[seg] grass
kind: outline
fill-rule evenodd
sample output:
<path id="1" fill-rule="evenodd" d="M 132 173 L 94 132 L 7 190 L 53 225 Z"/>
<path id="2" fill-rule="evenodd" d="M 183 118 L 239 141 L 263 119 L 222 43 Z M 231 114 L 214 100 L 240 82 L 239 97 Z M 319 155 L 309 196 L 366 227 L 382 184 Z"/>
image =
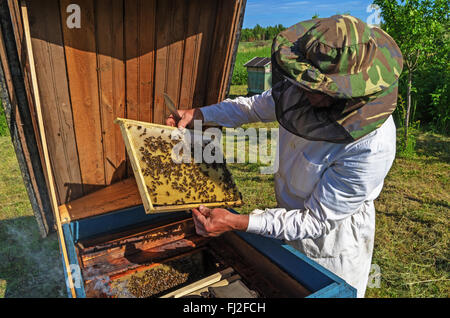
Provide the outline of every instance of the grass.
<path id="1" fill-rule="evenodd" d="M 381 288 L 372 288 L 367 291 L 366 297 L 449 297 L 449 256 L 450 168 L 450 138 L 440 135 L 415 131 L 416 147 L 416 155 L 398 156 L 385 182 L 384 189 L 375 204 L 377 210 L 375 248 L 372 263 L 381 267 Z M 54 234 L 44 240 L 40 237 L 24 186 L 11 142 L 9 137 L 0 137 L 0 155 L 2 159 L 0 163 L 0 297 L 58 297 L 65 296 L 65 289 L 57 238 Z M 246 204 L 240 209 L 243 214 L 258 208 L 262 209 L 276 206 L 272 175 L 263 175 L 259 173 L 260 164 L 230 164 L 230 168 L 242 193 Z M 231 87 L 230 96 L 246 95 L 246 85 Z M 278 127 L 273 124 L 251 124 L 243 127 Z"/>
<path id="2" fill-rule="evenodd" d="M 9 130 L 7 124 L 6 117 L 4 113 L 4 111 L 1 100 L 0 101 L 0 136 L 9 136 Z"/>
<path id="3" fill-rule="evenodd" d="M 382 273 L 381 288 L 369 290 L 368 296 L 375 297 L 449 297 L 449 271 L 449 234 L 450 200 L 450 138 L 434 134 L 416 132 L 416 156 L 398 156 L 385 182 L 383 192 L 375 203 L 377 214 L 376 238 L 373 263 L 378 264 L 381 268 Z"/>
<path id="4" fill-rule="evenodd" d="M 0 297 L 58 297 L 65 296 L 65 287 L 61 259 L 59 254 L 57 237 L 53 235 L 45 239 L 41 238 L 28 198 L 10 138 L 2 136 L 0 140 L 0 155 L 2 159 L 0 163 Z"/>

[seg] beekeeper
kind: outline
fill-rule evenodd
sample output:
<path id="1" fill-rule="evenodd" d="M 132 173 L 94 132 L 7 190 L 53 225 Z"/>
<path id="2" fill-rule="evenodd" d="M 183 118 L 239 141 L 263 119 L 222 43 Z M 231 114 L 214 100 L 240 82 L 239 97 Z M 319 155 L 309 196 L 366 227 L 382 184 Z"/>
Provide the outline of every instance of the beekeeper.
<path id="1" fill-rule="evenodd" d="M 185 127 L 196 119 L 226 127 L 235 127 L 254 122 L 279 122 L 279 169 L 275 176 L 275 192 L 279 207 L 255 211 L 249 215 L 237 215 L 223 209 L 210 209 L 203 207 L 192 211 L 198 235 L 215 236 L 231 230 L 239 230 L 284 240 L 307 256 L 344 279 L 357 289 L 357 297 L 364 297 L 369 275 L 374 244 L 375 222 L 374 200 L 379 196 L 386 176 L 392 165 L 396 151 L 396 129 L 391 115 L 396 107 L 398 79 L 403 67 L 402 54 L 393 39 L 379 28 L 372 28 L 360 20 L 347 14 L 301 22 L 282 32 L 274 40 L 272 50 L 273 88 L 257 96 L 227 100 L 211 106 L 179 112 L 182 118 L 177 124 L 171 116 L 167 120 L 168 125 Z"/>

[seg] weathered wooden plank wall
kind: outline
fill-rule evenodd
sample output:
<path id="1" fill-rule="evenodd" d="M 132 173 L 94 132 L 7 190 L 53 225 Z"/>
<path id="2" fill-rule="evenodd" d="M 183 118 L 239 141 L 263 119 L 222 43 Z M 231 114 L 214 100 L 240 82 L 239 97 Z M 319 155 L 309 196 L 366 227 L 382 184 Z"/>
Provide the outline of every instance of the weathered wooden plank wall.
<path id="1" fill-rule="evenodd" d="M 95 3 L 91 0 L 79 0 L 75 2 L 68 0 L 60 0 L 60 8 L 67 68 L 67 75 L 69 84 L 75 132 L 78 150 L 83 192 L 88 193 L 95 191 L 106 182 L 105 175 L 102 136 L 102 120 L 100 111 L 99 82 L 102 72 L 97 70 L 97 49 Z M 80 5 L 81 28 L 68 28 L 65 22 L 67 17 L 66 8 L 73 3 Z M 66 75 L 59 70 L 58 76 Z"/>
<path id="2" fill-rule="evenodd" d="M 39 91 L 41 102 L 44 106 L 43 111 L 43 116 L 45 123 L 45 128 L 51 159 L 51 163 L 58 193 L 59 200 L 63 202 L 71 198 L 80 196 L 82 192 L 80 187 L 67 187 L 66 184 L 81 184 L 81 177 L 73 121 L 68 82 L 66 76 L 57 76 L 66 74 L 66 66 L 61 27 L 54 27 L 61 24 L 57 0 L 31 1 L 29 7 L 30 29 L 34 51 L 37 79 L 39 83 Z M 41 19 L 33 15 L 40 10 L 47 19 Z"/>
<path id="3" fill-rule="evenodd" d="M 18 31 L 22 28 L 17 1 L 0 0 L 0 23 L 1 27 L 0 50 L 1 69 L 0 76 L 2 105 L 5 111 L 12 142 L 14 146 L 19 165 L 32 208 L 38 223 L 40 232 L 44 236 L 53 229 L 53 215 L 51 209 L 46 186 L 46 182 L 41 163 L 42 148 L 36 135 L 34 115 L 34 107 L 30 87 L 29 76 L 23 74 L 28 72 L 26 51 L 23 47 L 23 32 Z"/>
<path id="4" fill-rule="evenodd" d="M 163 124 L 167 115 L 164 103 L 163 93 L 169 93 L 179 109 L 187 109 L 214 103 L 224 98 L 237 26 L 244 0 L 220 0 L 214 1 L 188 0 L 35 0 L 26 2 L 29 10 L 32 41 L 49 150 L 60 205 L 66 203 L 130 176 L 125 148 L 118 126 L 113 123 L 115 118 L 122 117 Z M 71 3 L 80 6 L 81 28 L 69 28 L 66 22 L 72 12 L 67 12 L 67 8 Z M 16 37 L 20 39 L 20 27 L 16 27 Z M 31 115 L 34 108 L 30 105 Z"/>
<path id="5" fill-rule="evenodd" d="M 100 112 L 102 127 L 103 152 L 104 156 L 103 160 L 105 173 L 105 183 L 110 184 L 122 179 L 126 176 L 125 163 L 125 148 L 119 127 L 113 123 L 116 118 L 125 116 L 125 93 L 126 91 L 125 70 L 124 23 L 124 4 L 122 0 L 102 0 L 95 2 L 97 54 L 100 108 Z"/>

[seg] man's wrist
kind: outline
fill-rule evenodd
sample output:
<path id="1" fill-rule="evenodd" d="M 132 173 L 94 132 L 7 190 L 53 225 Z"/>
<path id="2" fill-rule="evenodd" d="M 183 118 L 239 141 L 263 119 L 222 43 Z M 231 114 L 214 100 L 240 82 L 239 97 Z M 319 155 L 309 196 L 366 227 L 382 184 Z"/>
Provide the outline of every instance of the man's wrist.
<path id="1" fill-rule="evenodd" d="M 201 110 L 201 108 L 195 108 L 193 116 L 194 121 L 195 120 L 199 120 L 204 121 L 204 116 Z"/>
<path id="2" fill-rule="evenodd" d="M 214 106 L 205 106 L 197 108 L 198 109 L 204 123 L 213 123 L 214 121 L 214 117 L 216 110 L 214 110 Z"/>
<path id="3" fill-rule="evenodd" d="M 249 218 L 249 216 L 247 215 L 234 214 L 230 212 L 228 224 L 232 227 L 233 230 L 242 231 L 246 231 L 248 226 Z"/>

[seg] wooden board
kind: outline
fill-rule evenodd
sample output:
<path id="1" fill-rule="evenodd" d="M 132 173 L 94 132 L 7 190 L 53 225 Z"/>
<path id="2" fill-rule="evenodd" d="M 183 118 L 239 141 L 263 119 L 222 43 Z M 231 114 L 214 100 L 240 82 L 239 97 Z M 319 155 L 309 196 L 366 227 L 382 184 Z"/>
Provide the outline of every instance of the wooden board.
<path id="1" fill-rule="evenodd" d="M 189 157 L 190 163 L 185 162 L 175 163 L 172 156 L 172 148 L 181 141 L 171 140 L 171 135 L 177 128 L 123 119 L 115 121 L 120 125 L 122 133 L 132 165 L 138 187 L 147 213 L 176 211 L 189 209 L 197 207 L 201 204 L 212 207 L 225 206 L 238 206 L 242 203 L 240 194 L 225 164 L 215 163 L 209 164 L 203 163 L 193 164 L 193 154 Z"/>
<path id="2" fill-rule="evenodd" d="M 110 184 L 122 179 L 126 176 L 125 147 L 121 135 L 120 130 L 114 123 L 115 118 L 125 116 L 125 73 L 123 33 L 124 26 L 123 7 L 123 0 L 99 0 L 95 2 L 97 55 L 100 111 L 101 119 L 103 153 L 104 157 L 103 160 L 105 175 L 105 184 Z"/>
<path id="3" fill-rule="evenodd" d="M 39 137 L 32 133 L 33 129 L 31 110 L 27 103 L 26 88 L 24 84 L 24 79 L 21 77 L 22 71 L 14 37 L 14 30 L 17 26 L 16 21 L 12 20 L 15 16 L 10 15 L 8 4 L 5 2 L 0 3 L 1 27 L 3 32 L 0 36 L 0 57 L 2 65 L 0 72 L 2 106 L 5 112 L 5 116 L 10 130 L 11 139 L 14 146 L 19 165 L 30 202 L 42 236 L 46 236 L 49 231 L 51 231 L 54 221 L 46 187 L 47 185 L 45 175 L 40 164 L 43 157 L 39 151 L 40 143 L 36 138 Z"/>
<path id="4" fill-rule="evenodd" d="M 142 204 L 142 201 L 134 178 L 130 178 L 118 182 L 102 189 L 65 204 L 59 206 L 59 210 L 64 223 L 91 217 Z"/>
<path id="5" fill-rule="evenodd" d="M 80 12 L 82 24 L 82 28 L 69 28 L 64 22 L 62 25 L 69 83 L 75 129 L 84 193 L 86 194 L 94 191 L 105 184 L 104 153 L 102 143 L 102 129 L 99 100 L 99 86 L 97 74 L 97 58 L 94 2 L 89 0 L 80 0 L 76 2 L 80 7 Z M 61 17 L 67 16 L 66 9 L 72 2 L 72 0 L 60 0 Z M 62 18 L 62 22 L 67 19 Z"/>
<path id="6" fill-rule="evenodd" d="M 164 99 L 163 95 L 167 90 L 167 84 L 170 79 L 168 74 L 169 68 L 169 54 L 171 22 L 172 22 L 171 13 L 172 1 L 158 1 L 158 22 L 155 27 L 156 41 L 155 75 L 154 90 L 155 95 L 154 98 L 154 122 L 162 125 L 165 121 Z"/>
<path id="7" fill-rule="evenodd" d="M 217 5 L 215 1 L 208 1 L 194 0 L 188 2 L 187 15 L 186 35 L 184 53 L 183 70 L 180 94 L 179 109 L 189 109 L 193 107 L 199 107 L 204 105 L 205 101 L 206 82 L 209 54 L 211 46 L 209 43 L 211 42 L 213 29 L 212 27 Z"/>
<path id="8" fill-rule="evenodd" d="M 76 297 L 76 292 L 74 286 L 69 264 L 68 250 L 62 228 L 58 207 L 56 188 L 54 184 L 54 179 L 49 157 L 45 129 L 44 129 L 40 98 L 39 94 L 34 94 L 35 103 L 35 107 L 39 132 L 41 139 L 42 150 L 43 150 L 45 170 L 48 178 L 48 184 L 51 203 L 54 213 L 58 235 L 58 239 L 60 243 L 60 248 L 63 258 L 68 281 L 68 288 L 70 289 L 72 297 Z M 25 40 L 27 49 L 30 68 L 30 74 L 31 84 L 34 92 L 39 92 L 39 90 L 35 68 L 35 64 L 30 33 L 28 14 L 26 3 L 23 1 L 21 4 L 22 20 L 23 18 Z"/>
<path id="9" fill-rule="evenodd" d="M 55 176 L 55 182 L 58 194 L 59 204 L 78 198 L 82 195 L 80 167 L 75 136 L 66 70 L 65 58 L 61 28 L 56 26 L 60 25 L 59 4 L 57 0 L 45 0 L 38 2 L 29 0 L 28 5 L 30 20 L 30 26 L 33 49 L 35 60 L 35 64 L 44 121 L 52 168 Z"/>
<path id="10" fill-rule="evenodd" d="M 83 272 L 96 276 L 109 275 L 115 276 L 130 270 L 134 270 L 137 269 L 143 265 L 164 261 L 192 251 L 197 250 L 203 246 L 208 242 L 208 238 L 197 236 L 189 236 L 191 237 L 184 238 L 147 249 L 134 249 L 124 247 L 122 251 L 122 255 L 118 254 L 114 255 L 110 254 L 100 255 L 102 256 L 89 259 L 89 256 L 82 260 Z"/>
<path id="11" fill-rule="evenodd" d="M 22 71 L 26 102 L 31 116 L 30 119 L 31 126 L 25 125 L 24 132 L 30 131 L 34 131 L 36 138 L 36 146 L 42 163 L 43 160 L 43 152 L 42 145 L 39 139 L 39 134 L 36 115 L 36 111 L 34 101 L 34 93 L 31 82 L 30 67 L 28 59 L 29 53 L 25 44 L 24 29 L 19 5 L 20 1 L 8 0 L 3 2 L 9 6 L 11 20 L 13 27 L 13 33 L 16 40 L 16 45 L 19 61 L 19 66 Z M 48 179 L 44 168 L 43 170 L 45 180 L 48 185 Z M 33 162 L 32 165 L 36 167 L 38 164 Z M 29 145 L 28 147 L 32 148 L 33 146 Z"/>
<path id="12" fill-rule="evenodd" d="M 170 9 L 169 14 L 170 18 L 167 49 L 167 74 L 164 92 L 170 95 L 178 109 L 180 106 L 180 92 L 182 85 L 182 78 L 184 71 L 184 66 L 191 67 L 188 64 L 184 65 L 183 60 L 185 53 L 185 39 L 187 35 L 187 12 L 189 1 L 184 1 L 171 0 L 167 3 L 170 3 Z M 163 118 L 155 119 L 155 123 L 164 124 L 166 119 L 170 114 L 164 103 L 162 110 L 157 114 Z M 185 108 L 193 108 L 189 106 Z"/>
<path id="13" fill-rule="evenodd" d="M 38 203 L 33 206 L 36 213 L 49 209 L 48 190 L 48 179 L 42 167 L 43 157 L 42 147 L 36 124 L 36 113 L 33 100 L 36 94 L 41 97 L 45 131 L 48 144 L 51 168 L 55 178 L 58 204 L 63 205 L 132 176 L 124 144 L 118 129 L 113 123 L 114 118 L 121 117 L 162 124 L 168 114 L 164 104 L 163 93 L 168 93 L 179 109 L 188 109 L 220 101 L 224 96 L 222 91 L 226 85 L 222 72 L 229 67 L 229 57 L 234 48 L 229 46 L 235 36 L 234 16 L 244 0 L 225 1 L 177 0 L 56 0 L 26 1 L 30 8 L 30 29 L 37 78 L 40 85 L 39 93 L 32 90 L 23 33 L 23 25 L 16 1 L 6 0 L 3 6 L 8 17 L 13 19 L 13 27 L 10 33 L 17 52 L 19 73 L 14 80 L 6 83 L 9 91 L 15 91 L 20 104 L 27 108 L 30 116 L 25 125 L 18 128 L 19 138 L 26 142 L 20 152 L 36 149 L 39 157 L 25 162 L 31 172 L 26 174 L 33 186 Z M 79 5 L 81 17 L 80 28 L 69 28 L 67 22 L 72 13 L 67 11 L 70 4 Z M 12 117 L 19 125 L 25 113 L 19 108 L 20 113 Z"/>
<path id="14" fill-rule="evenodd" d="M 236 0 L 231 1 L 225 0 L 219 1 L 217 10 L 222 14 L 215 21 L 214 32 L 215 36 L 212 45 L 211 52 L 215 52 L 211 56 L 208 75 L 207 88 L 206 104 L 212 104 L 224 99 L 228 81 L 228 70 L 231 66 L 232 50 L 230 50 L 235 36 L 236 29 L 235 25 L 238 21 L 239 13 L 242 5 L 242 1 Z M 218 97 L 214 92 L 220 92 Z M 231 29 L 226 26 L 233 26 Z"/>
<path id="15" fill-rule="evenodd" d="M 193 19 L 198 19 L 198 16 L 201 6 L 199 1 L 188 1 L 185 10 L 186 11 L 185 18 L 183 22 L 184 31 L 186 32 L 186 36 L 184 36 L 184 44 L 183 51 L 184 49 L 183 59 L 181 60 L 182 70 L 181 79 L 178 91 L 178 103 L 180 109 L 187 109 L 192 108 L 194 89 L 196 82 L 196 76 L 198 68 L 198 61 L 201 41 L 200 37 L 201 35 L 198 31 L 199 23 L 192 23 Z"/>
<path id="16" fill-rule="evenodd" d="M 124 2 L 125 30 L 126 82 L 126 90 L 127 94 L 126 105 L 126 117 L 130 119 L 153 122 L 153 97 L 154 75 L 155 38 L 156 0 L 129 0 Z"/>

